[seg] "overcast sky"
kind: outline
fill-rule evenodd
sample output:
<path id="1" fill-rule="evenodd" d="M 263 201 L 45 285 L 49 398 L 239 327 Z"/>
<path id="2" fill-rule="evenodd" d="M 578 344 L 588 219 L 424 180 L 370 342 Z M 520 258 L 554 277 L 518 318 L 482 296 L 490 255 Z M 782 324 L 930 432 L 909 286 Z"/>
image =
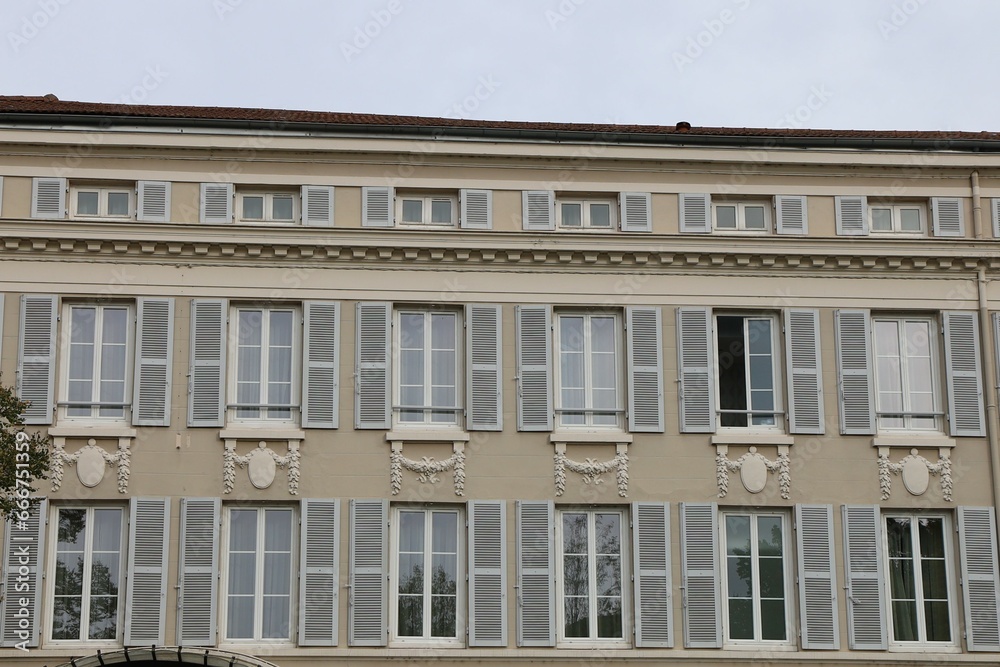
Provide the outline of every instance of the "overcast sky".
<path id="1" fill-rule="evenodd" d="M 54 94 L 64 100 L 158 104 L 256 107 L 514 120 L 672 124 L 683 119 L 696 126 L 837 128 L 846 129 L 1000 130 L 1000 1 L 987 0 L 425 0 L 2 0 L 3 43 L 0 47 L 0 93 L 10 95 Z"/>

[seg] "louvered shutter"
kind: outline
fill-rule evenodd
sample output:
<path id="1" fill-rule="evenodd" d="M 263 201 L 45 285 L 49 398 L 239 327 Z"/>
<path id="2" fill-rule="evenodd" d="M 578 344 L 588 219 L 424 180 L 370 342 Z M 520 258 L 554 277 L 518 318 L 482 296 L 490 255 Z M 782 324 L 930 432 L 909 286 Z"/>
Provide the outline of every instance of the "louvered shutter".
<path id="1" fill-rule="evenodd" d="M 998 561 L 995 511 L 993 507 L 976 507 L 960 506 L 958 510 L 961 570 L 963 584 L 966 637 L 968 651 L 1000 651 L 1000 579 L 998 575 Z"/>
<path id="2" fill-rule="evenodd" d="M 307 301 L 303 303 L 304 317 L 302 412 L 302 427 L 307 428 L 337 428 L 339 424 L 339 344 L 340 306 L 339 302 Z"/>
<path id="3" fill-rule="evenodd" d="M 789 428 L 791 433 L 802 434 L 823 434 L 825 429 L 824 420 L 821 357 L 819 335 L 819 312 L 815 310 L 801 310 L 785 309 L 785 325 L 787 374 L 789 386 Z"/>
<path id="4" fill-rule="evenodd" d="M 460 228 L 470 229 L 489 230 L 492 226 L 493 190 L 461 189 L 460 193 L 461 211 Z"/>
<path id="5" fill-rule="evenodd" d="M 191 303 L 191 351 L 190 356 L 188 427 L 215 427 L 224 425 L 225 365 L 226 343 L 227 301 L 220 299 L 193 299 Z"/>
<path id="6" fill-rule="evenodd" d="M 619 194 L 620 222 L 621 230 L 627 232 L 652 232 L 651 211 L 651 194 L 639 192 L 623 192 Z"/>
<path id="7" fill-rule="evenodd" d="M 28 401 L 29 405 L 25 412 L 25 423 L 31 425 L 47 425 L 53 422 L 56 326 L 58 297 L 51 295 L 22 295 L 20 307 L 19 353 L 17 372 L 17 394 L 23 401 Z"/>
<path id="8" fill-rule="evenodd" d="M 628 339 L 628 409 L 629 431 L 634 432 L 651 432 L 662 433 L 664 429 L 663 385 L 662 372 L 662 337 L 660 309 L 656 307 L 641 307 L 631 306 L 626 308 Z"/>
<path id="9" fill-rule="evenodd" d="M 887 646 L 887 632 L 885 618 L 886 609 L 883 588 L 883 565 L 880 510 L 877 506 L 866 505 L 862 506 L 843 505 L 843 519 L 849 641 L 850 648 L 857 650 L 884 650 Z"/>
<path id="10" fill-rule="evenodd" d="M 551 309 L 547 306 L 518 306 L 516 310 L 518 423 L 519 431 L 551 431 L 553 426 L 551 379 Z"/>
<path id="11" fill-rule="evenodd" d="M 505 647 L 507 643 L 506 526 L 506 504 L 502 501 L 470 501 L 468 505 L 469 519 L 469 646 Z"/>
<path id="12" fill-rule="evenodd" d="M 716 428 L 713 351 L 712 353 L 712 311 L 707 308 L 677 308 L 677 338 L 679 375 L 680 427 L 681 432 L 714 432 Z"/>
<path id="13" fill-rule="evenodd" d="M 388 502 L 380 499 L 351 501 L 350 558 L 349 646 L 385 646 L 387 642 L 387 598 L 388 506 Z"/>
<path id="14" fill-rule="evenodd" d="M 993 198 L 991 201 L 992 221 L 993 229 L 993 235 L 995 239 L 1000 239 L 1000 198 Z"/>
<path id="15" fill-rule="evenodd" d="M 3 190 L 3 176 L 0 176 L 0 215 L 2 215 Z"/>
<path id="16" fill-rule="evenodd" d="M 680 503 L 681 527 L 681 542 L 685 648 L 719 648 L 722 644 L 722 634 L 718 534 L 718 515 L 716 503 Z"/>
<path id="17" fill-rule="evenodd" d="M 873 381 L 871 369 L 871 331 L 869 310 L 838 310 L 834 313 L 837 344 L 838 382 L 840 405 L 840 426 L 842 434 L 875 434 L 875 415 Z"/>
<path id="18" fill-rule="evenodd" d="M 535 231 L 553 230 L 555 226 L 555 199 L 553 191 L 522 191 L 522 225 L 524 230 Z"/>
<path id="19" fill-rule="evenodd" d="M 181 498 L 181 512 L 178 595 L 177 644 L 181 646 L 212 646 L 216 644 L 216 617 L 218 582 L 218 552 L 219 546 L 220 498 Z"/>
<path id="20" fill-rule="evenodd" d="M 817 649 L 836 650 L 840 648 L 833 532 L 833 509 L 831 505 L 804 505 L 796 504 L 795 511 L 797 534 L 799 600 L 801 627 L 801 644 L 803 649 Z"/>
<path id="21" fill-rule="evenodd" d="M 943 315 L 947 385 L 948 389 L 950 434 L 954 436 L 966 436 L 973 437 L 985 435 L 985 421 L 983 405 L 983 383 L 980 368 L 980 353 L 978 315 L 974 312 L 945 311 Z"/>
<path id="22" fill-rule="evenodd" d="M 679 229 L 681 233 L 709 233 L 711 229 L 711 196 L 707 194 L 693 194 L 681 193 L 679 197 Z"/>
<path id="23" fill-rule="evenodd" d="M 388 429 L 390 425 L 390 360 L 391 304 L 384 302 L 360 302 L 356 307 L 357 332 L 356 347 L 357 360 L 355 380 L 356 384 L 356 406 L 355 429 Z"/>
<path id="24" fill-rule="evenodd" d="M 964 216 L 964 208 L 960 198 L 931 197 L 931 209 L 933 230 L 934 236 L 947 237 L 965 237 Z"/>
<path id="25" fill-rule="evenodd" d="M 362 227 L 392 227 L 394 223 L 394 188 L 381 186 L 371 186 L 362 188 Z"/>
<path id="26" fill-rule="evenodd" d="M 41 609 L 43 560 L 45 551 L 45 529 L 47 514 L 47 501 L 43 499 L 30 507 L 28 516 L 25 520 L 14 523 L 12 518 L 8 518 L 4 531 L 3 590 L 4 594 L 0 600 L 0 623 L 2 627 L 1 647 L 35 647 L 39 646 L 40 613 Z M 19 625 L 22 620 L 27 623 L 26 628 Z M 20 568 L 26 568 L 26 574 Z"/>
<path id="27" fill-rule="evenodd" d="M 298 643 L 302 646 L 336 646 L 338 642 L 339 556 L 340 510 L 339 499 L 302 499 L 301 506 L 300 583 L 298 621 Z"/>
<path id="28" fill-rule="evenodd" d="M 835 201 L 836 235 L 865 236 L 869 233 L 867 198 L 863 196 L 836 196 Z"/>
<path id="29" fill-rule="evenodd" d="M 302 225 L 306 226 L 333 227 L 334 223 L 334 186 L 302 186 L 301 191 Z"/>
<path id="30" fill-rule="evenodd" d="M 632 503 L 633 545 L 635 608 L 635 646 L 639 648 L 673 647 L 672 616 L 672 592 L 670 546 L 670 503 L 643 503 Z"/>
<path id="31" fill-rule="evenodd" d="M 467 394 L 468 407 L 467 428 L 471 431 L 502 431 L 502 374 L 501 307 L 496 305 L 470 304 L 466 306 Z"/>
<path id="32" fill-rule="evenodd" d="M 233 222 L 233 183 L 201 183 L 200 222 L 204 224 L 228 224 Z"/>
<path id="33" fill-rule="evenodd" d="M 168 561 L 170 500 L 166 498 L 133 497 L 130 501 L 129 550 L 124 644 L 128 646 L 153 645 L 163 645 L 166 613 L 167 563 Z"/>
<path id="34" fill-rule="evenodd" d="M 31 217 L 46 219 L 61 219 L 66 217 L 66 178 L 53 178 L 37 177 L 32 179 Z"/>
<path id="35" fill-rule="evenodd" d="M 162 181 L 139 181 L 137 197 L 137 217 L 138 221 L 161 222 L 168 222 L 170 218 L 170 205 L 171 183 Z"/>
<path id="36" fill-rule="evenodd" d="M 555 645 L 555 622 L 556 608 L 554 566 L 554 504 L 550 501 L 517 501 L 517 512 L 517 634 L 518 646 L 536 646 L 549 647 Z"/>
<path id="37" fill-rule="evenodd" d="M 777 195 L 774 199 L 776 214 L 776 230 L 778 234 L 799 235 L 808 235 L 808 226 L 807 203 L 805 196 Z"/>
<path id="38" fill-rule="evenodd" d="M 140 298 L 138 302 L 136 344 L 136 377 L 134 383 L 132 417 L 133 426 L 169 426 L 172 370 L 174 298 Z"/>

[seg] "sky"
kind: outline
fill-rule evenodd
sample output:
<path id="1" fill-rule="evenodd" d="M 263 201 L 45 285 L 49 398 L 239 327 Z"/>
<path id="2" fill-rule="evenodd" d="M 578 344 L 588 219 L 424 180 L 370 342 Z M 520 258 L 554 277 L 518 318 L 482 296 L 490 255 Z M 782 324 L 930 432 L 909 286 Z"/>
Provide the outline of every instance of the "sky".
<path id="1" fill-rule="evenodd" d="M 1000 38 L 1000 0 L 975 0 L 279 0 L 1 0 L 0 95 L 55 95 L 63 100 L 147 104 L 254 107 L 501 120 L 672 125 L 683 120 L 695 126 L 1000 131 Z"/>

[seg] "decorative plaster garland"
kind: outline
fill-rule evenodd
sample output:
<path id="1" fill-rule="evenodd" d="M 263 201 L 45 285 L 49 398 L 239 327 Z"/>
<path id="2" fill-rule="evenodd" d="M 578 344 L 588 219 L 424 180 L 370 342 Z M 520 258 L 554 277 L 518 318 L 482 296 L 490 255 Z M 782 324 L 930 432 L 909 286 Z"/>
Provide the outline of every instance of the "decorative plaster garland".
<path id="1" fill-rule="evenodd" d="M 787 446 L 778 446 L 778 455 L 775 461 L 771 461 L 758 452 L 756 447 L 750 447 L 749 451 L 733 461 L 728 459 L 728 446 L 718 446 L 716 458 L 717 472 L 717 482 L 719 489 L 718 497 L 723 498 L 727 496 L 729 483 L 729 473 L 740 471 L 747 462 L 752 459 L 757 460 L 771 473 L 777 473 L 781 498 L 787 500 L 790 496 L 790 471 L 788 451 Z"/>
<path id="2" fill-rule="evenodd" d="M 440 480 L 438 474 L 452 469 L 456 496 L 464 496 L 465 472 L 465 458 L 464 447 L 456 445 L 453 455 L 448 458 L 438 461 L 433 457 L 423 456 L 420 461 L 411 460 L 403 456 L 402 449 L 393 443 L 390 453 L 390 476 L 392 495 L 398 495 L 402 484 L 402 469 L 418 473 L 418 482 L 423 483 L 437 484 Z"/>
<path id="3" fill-rule="evenodd" d="M 290 495 L 297 495 L 299 487 L 300 467 L 300 456 L 297 443 L 289 443 L 289 452 L 287 456 L 281 456 L 266 446 L 266 442 L 260 441 L 256 449 L 243 456 L 235 454 L 235 442 L 227 442 L 224 451 L 224 493 L 228 494 L 232 492 L 234 488 L 236 476 L 235 470 L 237 465 L 241 468 L 247 468 L 254 456 L 268 455 L 272 458 L 277 467 L 288 469 L 288 486 Z"/>
<path id="4" fill-rule="evenodd" d="M 130 471 L 130 460 L 129 443 L 127 439 L 119 439 L 118 452 L 112 453 L 96 445 L 96 439 L 89 439 L 86 445 L 71 455 L 65 451 L 64 438 L 56 438 L 51 459 L 52 491 L 59 491 L 64 475 L 64 464 L 75 465 L 79 462 L 80 455 L 87 451 L 96 451 L 108 466 L 117 466 L 118 489 L 120 493 L 127 493 Z"/>
<path id="5" fill-rule="evenodd" d="M 616 456 L 611 460 L 600 462 L 588 457 L 582 463 L 569 459 L 562 448 L 557 448 L 554 458 L 555 462 L 554 469 L 556 492 L 556 496 L 561 496 L 565 493 L 566 481 L 566 469 L 582 475 L 584 483 L 598 485 L 604 482 L 602 475 L 616 470 L 616 478 L 619 496 L 627 498 L 629 477 L 627 448 L 618 446 Z"/>
<path id="6" fill-rule="evenodd" d="M 939 460 L 935 465 L 918 453 L 916 448 L 911 449 L 909 454 L 897 463 L 892 463 L 889 459 L 888 448 L 880 449 L 878 458 L 879 478 L 881 493 L 881 500 L 888 500 L 891 493 L 891 474 L 900 475 L 909 461 L 916 461 L 924 464 L 930 474 L 940 476 L 940 482 L 943 501 L 952 502 L 953 482 L 951 471 L 951 462 L 946 449 L 939 452 Z"/>

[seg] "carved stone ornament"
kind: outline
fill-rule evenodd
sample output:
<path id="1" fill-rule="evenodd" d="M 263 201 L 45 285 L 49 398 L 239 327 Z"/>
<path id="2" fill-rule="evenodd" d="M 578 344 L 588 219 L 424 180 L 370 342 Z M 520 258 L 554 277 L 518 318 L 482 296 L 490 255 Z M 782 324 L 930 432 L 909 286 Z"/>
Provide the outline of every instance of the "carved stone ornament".
<path id="1" fill-rule="evenodd" d="M 290 495 L 297 495 L 299 487 L 300 465 L 299 443 L 296 439 L 288 441 L 288 455 L 282 456 L 268 447 L 266 441 L 259 441 L 257 448 L 242 456 L 235 453 L 236 440 L 226 440 L 224 452 L 224 493 L 228 494 L 233 491 L 236 477 L 236 467 L 247 468 L 249 480 L 255 488 L 262 489 L 268 488 L 274 482 L 277 468 L 288 468 L 288 488 Z"/>
<path id="2" fill-rule="evenodd" d="M 582 462 L 571 460 L 566 455 L 566 444 L 559 441 L 556 445 L 554 460 L 554 469 L 556 496 L 563 496 L 566 486 L 566 470 L 582 475 L 585 484 L 599 485 L 604 483 L 602 475 L 615 471 L 619 497 L 628 497 L 628 484 L 629 480 L 627 444 L 616 444 L 616 456 L 608 461 L 599 462 L 592 458 L 587 458 Z"/>
<path id="3" fill-rule="evenodd" d="M 453 443 L 453 454 L 449 458 L 441 460 L 425 456 L 419 461 L 408 459 L 402 455 L 403 441 L 392 441 L 390 452 L 390 478 L 392 495 L 398 495 L 402 486 L 403 469 L 418 473 L 417 480 L 422 484 L 436 484 L 441 480 L 437 475 L 449 470 L 453 471 L 454 490 L 456 496 L 464 496 L 465 472 L 465 459 L 464 442 L 457 441 Z"/>
<path id="4" fill-rule="evenodd" d="M 891 475 L 900 475 L 905 489 L 912 495 L 919 496 L 927 491 L 931 475 L 939 476 L 943 501 L 952 502 L 953 483 L 950 456 L 948 448 L 940 448 L 938 462 L 933 463 L 918 453 L 918 448 L 911 448 L 908 455 L 896 463 L 890 461 L 890 448 L 879 446 L 878 457 L 879 481 L 882 501 L 889 500 L 891 493 Z"/>
<path id="5" fill-rule="evenodd" d="M 97 445 L 94 438 L 89 439 L 87 444 L 72 454 L 65 452 L 66 437 L 54 437 L 51 461 L 52 491 L 58 491 L 62 485 L 65 465 L 75 466 L 80 483 L 89 488 L 95 487 L 103 480 L 107 466 L 117 467 L 118 489 L 120 493 L 127 493 L 130 473 L 130 438 L 119 438 L 118 450 L 112 453 Z"/>
<path id="6" fill-rule="evenodd" d="M 749 451 L 735 460 L 728 460 L 728 445 L 716 445 L 717 449 L 716 461 L 717 469 L 718 497 L 723 498 L 728 494 L 729 476 L 731 472 L 740 472 L 741 481 L 745 489 L 752 494 L 760 493 L 766 486 L 769 473 L 778 475 L 778 481 L 781 498 L 787 500 L 790 496 L 790 482 L 789 449 L 787 445 L 777 445 L 778 455 L 776 461 L 771 461 L 758 452 L 756 447 L 750 446 Z"/>

